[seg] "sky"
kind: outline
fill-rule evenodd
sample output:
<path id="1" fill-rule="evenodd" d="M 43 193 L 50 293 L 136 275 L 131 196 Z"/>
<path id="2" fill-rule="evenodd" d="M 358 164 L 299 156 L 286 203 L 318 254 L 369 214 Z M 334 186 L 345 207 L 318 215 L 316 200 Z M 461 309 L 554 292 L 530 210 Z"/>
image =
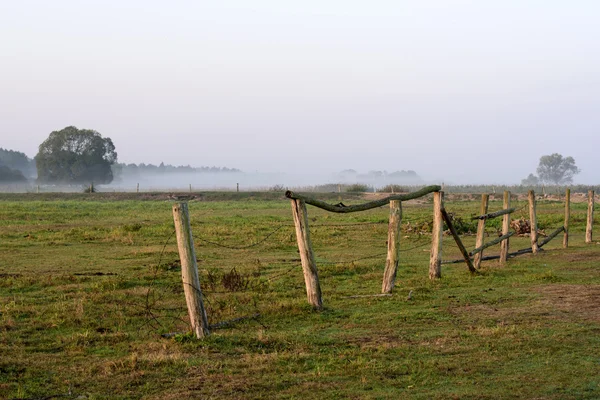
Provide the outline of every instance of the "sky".
<path id="1" fill-rule="evenodd" d="M 306 0 L 293 2 L 269 0 L 171 1 L 135 0 L 0 1 L 0 147 L 21 151 L 32 157 L 51 132 L 69 126 L 95 130 L 115 143 L 120 162 L 229 167 L 253 173 L 286 173 L 318 177 L 351 168 L 360 172 L 414 170 L 428 182 L 516 184 L 535 170 L 542 155 L 556 153 L 574 157 L 581 172 L 575 179 L 577 183 L 600 184 L 600 172 L 596 160 L 600 139 L 600 2 L 589 0 L 424 0 L 402 1 Z"/>

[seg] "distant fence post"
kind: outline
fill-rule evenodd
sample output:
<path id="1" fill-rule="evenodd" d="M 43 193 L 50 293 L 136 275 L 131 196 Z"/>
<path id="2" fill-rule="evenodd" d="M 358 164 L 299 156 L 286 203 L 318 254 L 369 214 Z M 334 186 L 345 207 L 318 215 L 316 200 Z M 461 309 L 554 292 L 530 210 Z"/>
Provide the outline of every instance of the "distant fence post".
<path id="1" fill-rule="evenodd" d="M 236 191 L 239 192 L 239 183 L 237 183 L 236 186 Z"/>
<path id="2" fill-rule="evenodd" d="M 483 245 L 484 240 L 485 230 L 486 218 L 483 218 L 478 221 L 478 224 L 476 238 L 476 243 L 475 247 L 478 248 Z M 480 215 L 484 215 L 488 213 L 489 194 L 482 194 L 481 200 Z M 480 266 L 483 255 L 483 251 L 482 251 L 475 255 L 473 263 L 475 268 L 478 269 Z"/>
<path id="3" fill-rule="evenodd" d="M 308 217 L 305 200 L 291 199 L 291 203 L 299 251 L 302 265 L 306 288 L 308 301 L 315 309 L 322 309 L 322 295 L 318 277 L 318 272 L 312 248 L 308 223 Z"/>
<path id="4" fill-rule="evenodd" d="M 568 230 L 569 232 L 570 212 L 570 189 L 568 188 L 566 189 L 565 198 L 565 206 L 564 227 L 563 244 L 563 248 L 568 248 L 568 241 L 569 237 Z"/>
<path id="5" fill-rule="evenodd" d="M 509 237 L 501 242 L 500 263 L 504 265 L 507 261 L 509 250 Z M 510 226 L 511 217 L 510 213 L 503 215 L 502 230 L 502 235 L 508 234 Z M 504 191 L 503 200 L 503 209 L 509 209 L 511 201 L 511 191 Z"/>
<path id="6" fill-rule="evenodd" d="M 201 338 L 210 334 L 209 326 L 205 309 L 203 303 L 202 294 L 199 281 L 197 262 L 191 228 L 187 203 L 173 204 L 173 214 L 177 240 L 182 269 L 182 278 L 184 290 L 191 326 L 197 338 Z"/>
<path id="7" fill-rule="evenodd" d="M 593 220 L 594 208 L 594 194 L 595 196 L 594 190 L 588 190 L 588 206 L 587 219 L 586 232 L 586 236 L 585 243 L 592 243 Z"/>
<path id="8" fill-rule="evenodd" d="M 537 230 L 536 203 L 535 194 L 533 190 L 529 190 L 528 195 L 529 206 L 530 222 L 530 234 L 532 253 L 537 254 L 539 249 L 537 241 L 538 237 Z"/>
<path id="9" fill-rule="evenodd" d="M 401 227 L 402 212 L 401 203 L 399 200 L 390 200 L 390 211 L 388 231 L 388 239 L 387 256 L 382 288 L 382 293 L 391 293 L 394 287 L 398 264 L 399 262 L 399 254 Z"/>
<path id="10" fill-rule="evenodd" d="M 443 225 L 442 217 L 443 201 L 443 191 L 433 192 L 433 215 L 432 238 L 432 246 L 430 255 L 429 278 L 432 279 L 441 278 L 442 245 Z"/>
<path id="11" fill-rule="evenodd" d="M 136 193 L 139 193 L 139 183 L 137 183 L 136 189 Z"/>

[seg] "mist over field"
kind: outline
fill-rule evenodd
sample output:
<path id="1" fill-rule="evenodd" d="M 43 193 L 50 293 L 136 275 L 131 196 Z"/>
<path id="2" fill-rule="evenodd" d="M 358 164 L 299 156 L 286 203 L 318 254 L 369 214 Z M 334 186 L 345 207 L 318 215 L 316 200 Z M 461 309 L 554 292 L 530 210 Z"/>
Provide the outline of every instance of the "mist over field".
<path id="1" fill-rule="evenodd" d="M 425 183 L 418 175 L 398 176 L 402 173 L 385 173 L 381 171 L 372 171 L 368 173 L 305 173 L 300 170 L 296 173 L 282 172 L 278 173 L 246 172 L 220 172 L 216 173 L 200 172 L 145 173 L 141 174 L 120 176 L 109 185 L 101 186 L 107 190 L 115 189 L 125 191 L 136 190 L 139 183 L 140 191 L 153 191 L 172 190 L 176 191 L 189 190 L 191 184 L 192 190 L 237 190 L 238 183 L 240 191 L 255 190 L 280 190 L 286 188 L 302 188 L 307 189 L 311 187 L 329 184 L 363 184 L 376 189 L 390 184 L 403 185 L 417 185 Z"/>

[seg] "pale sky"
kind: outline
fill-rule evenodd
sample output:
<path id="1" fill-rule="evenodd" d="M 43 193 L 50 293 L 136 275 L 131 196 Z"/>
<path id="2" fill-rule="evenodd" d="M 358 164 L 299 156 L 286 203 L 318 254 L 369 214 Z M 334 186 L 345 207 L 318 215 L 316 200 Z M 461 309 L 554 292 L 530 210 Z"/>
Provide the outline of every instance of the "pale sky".
<path id="1" fill-rule="evenodd" d="M 363 173 L 372 170 L 413 170 L 429 181 L 464 183 L 518 183 L 537 167 L 540 156 L 557 152 L 574 158 L 582 171 L 575 182 L 600 184 L 596 153 L 600 143 L 600 2 L 589 0 L 472 0 L 354 1 L 350 0 L 254 1 L 54 0 L 0 0 L 0 147 L 23 151 L 32 158 L 51 131 L 71 125 L 97 131 L 113 140 L 121 162 L 230 167 L 247 171 L 325 174 L 351 168 Z"/>

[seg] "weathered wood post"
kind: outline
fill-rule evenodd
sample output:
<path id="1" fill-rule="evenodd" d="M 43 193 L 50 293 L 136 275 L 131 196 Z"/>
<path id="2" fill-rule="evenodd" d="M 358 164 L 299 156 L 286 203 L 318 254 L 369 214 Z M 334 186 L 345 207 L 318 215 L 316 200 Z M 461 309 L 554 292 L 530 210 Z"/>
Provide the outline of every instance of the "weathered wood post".
<path id="1" fill-rule="evenodd" d="M 585 243 L 592 243 L 593 220 L 594 208 L 594 194 L 595 196 L 594 190 L 588 190 L 588 210 L 587 215 L 586 236 Z"/>
<path id="2" fill-rule="evenodd" d="M 441 278 L 442 245 L 443 225 L 442 209 L 443 209 L 443 191 L 433 192 L 433 215 L 432 238 L 432 246 L 430 255 L 429 278 L 432 279 Z"/>
<path id="3" fill-rule="evenodd" d="M 308 301 L 315 309 L 322 309 L 322 295 L 318 277 L 318 272 L 312 248 L 308 223 L 308 218 L 305 200 L 291 199 L 291 203 L 299 251 L 302 265 L 306 288 Z"/>
<path id="4" fill-rule="evenodd" d="M 388 233 L 388 239 L 387 256 L 382 287 L 382 293 L 391 293 L 394 287 L 398 264 L 399 262 L 399 254 L 401 227 L 402 212 L 401 203 L 399 200 L 390 200 L 390 211 Z"/>
<path id="5" fill-rule="evenodd" d="M 136 189 L 136 193 L 139 193 L 139 183 L 137 183 Z"/>
<path id="6" fill-rule="evenodd" d="M 500 263 L 504 265 L 507 261 L 509 250 L 509 237 L 501 242 Z M 502 235 L 508 234 L 510 227 L 511 216 L 510 213 L 503 216 L 502 229 Z M 503 209 L 505 210 L 510 208 L 511 196 L 511 191 L 504 191 L 503 200 Z"/>
<path id="7" fill-rule="evenodd" d="M 173 215 L 179 252 L 181 263 L 182 278 L 185 296 L 192 329 L 198 339 L 210 334 L 206 312 L 203 303 L 202 294 L 199 281 L 197 261 L 194 246 L 187 203 L 179 203 L 173 205 Z"/>
<path id="8" fill-rule="evenodd" d="M 536 203 L 535 194 L 533 190 L 529 190 L 528 195 L 529 206 L 530 222 L 530 234 L 532 253 L 537 254 L 539 250 L 538 244 L 537 239 L 538 241 L 537 226 L 536 207 Z"/>
<path id="9" fill-rule="evenodd" d="M 563 247 L 564 248 L 568 248 L 568 241 L 569 237 L 568 230 L 569 232 L 570 212 L 570 189 L 568 188 L 566 189 L 565 198 L 565 207 L 564 224 Z"/>
<path id="10" fill-rule="evenodd" d="M 485 233 L 486 218 L 483 218 L 478 221 L 478 224 L 476 238 L 476 243 L 475 247 L 477 248 L 483 245 Z M 480 215 L 485 215 L 488 211 L 489 198 L 489 194 L 482 194 L 481 201 L 480 211 Z M 474 267 L 478 269 L 480 266 L 483 255 L 483 251 L 482 251 L 475 255 L 473 262 Z"/>
<path id="11" fill-rule="evenodd" d="M 239 183 L 237 183 L 236 186 L 236 191 L 239 192 Z"/>
<path id="12" fill-rule="evenodd" d="M 192 184 L 189 184 L 189 192 L 192 193 Z"/>

